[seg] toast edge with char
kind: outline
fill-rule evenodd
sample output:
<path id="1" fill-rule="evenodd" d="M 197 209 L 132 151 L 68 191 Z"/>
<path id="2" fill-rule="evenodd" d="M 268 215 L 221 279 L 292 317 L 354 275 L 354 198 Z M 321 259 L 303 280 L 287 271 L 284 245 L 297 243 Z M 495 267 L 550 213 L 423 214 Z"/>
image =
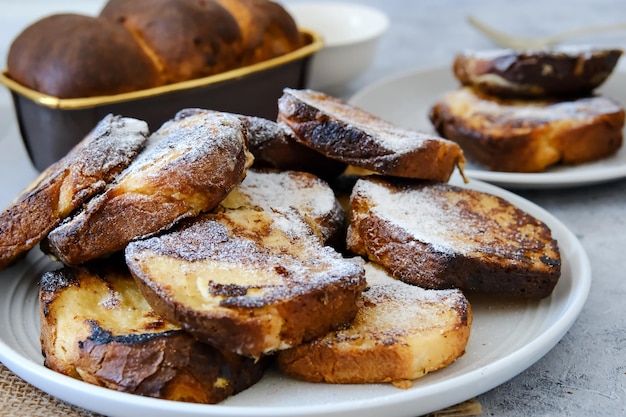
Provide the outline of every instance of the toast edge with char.
<path id="1" fill-rule="evenodd" d="M 98 386 L 145 396 L 180 401 L 203 403 L 217 403 L 257 382 L 262 377 L 267 361 L 258 362 L 202 344 L 176 326 L 169 323 L 156 314 L 143 298 L 121 259 L 90 263 L 80 267 L 67 267 L 44 274 L 41 281 L 40 296 L 41 343 L 45 367 Z"/>
<path id="2" fill-rule="evenodd" d="M 306 381 L 345 384 L 390 382 L 401 388 L 408 388 L 414 380 L 451 364 L 464 354 L 470 336 L 472 320 L 471 306 L 460 290 L 426 290 L 394 279 L 379 265 L 369 263 L 365 265 L 368 289 L 363 292 L 359 311 L 352 325 L 346 328 L 334 331 L 318 339 L 278 353 L 277 362 L 280 370 L 289 376 Z"/>

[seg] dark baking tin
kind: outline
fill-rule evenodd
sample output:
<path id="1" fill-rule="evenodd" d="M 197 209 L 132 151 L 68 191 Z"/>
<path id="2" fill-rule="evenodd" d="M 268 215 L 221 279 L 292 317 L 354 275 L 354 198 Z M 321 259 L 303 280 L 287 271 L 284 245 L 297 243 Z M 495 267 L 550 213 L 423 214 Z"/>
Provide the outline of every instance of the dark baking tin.
<path id="1" fill-rule="evenodd" d="M 63 99 L 47 95 L 25 87 L 9 78 L 6 71 L 0 75 L 0 82 L 11 91 L 21 135 L 33 165 L 41 171 L 62 157 L 77 143 L 105 116 L 109 113 L 146 120 L 152 132 L 184 108 L 202 108 L 255 116 L 275 120 L 277 115 L 277 102 L 285 87 L 304 88 L 307 82 L 310 57 L 322 47 L 321 38 L 312 31 L 302 30 L 309 41 L 304 47 L 285 55 L 252 65 L 207 77 L 139 91 L 108 96 Z"/>

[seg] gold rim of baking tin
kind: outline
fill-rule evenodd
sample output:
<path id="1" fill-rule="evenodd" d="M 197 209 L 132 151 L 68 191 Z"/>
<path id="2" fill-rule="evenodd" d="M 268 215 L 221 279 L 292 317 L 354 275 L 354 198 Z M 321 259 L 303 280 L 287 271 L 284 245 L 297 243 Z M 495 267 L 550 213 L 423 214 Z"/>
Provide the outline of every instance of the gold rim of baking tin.
<path id="1" fill-rule="evenodd" d="M 81 98 L 60 98 L 44 94 L 24 86 L 9 78 L 6 70 L 0 74 L 0 83 L 12 91 L 25 97 L 42 106 L 59 109 L 79 109 L 145 98 L 198 87 L 203 87 L 229 80 L 243 77 L 253 73 L 279 66 L 308 56 L 320 50 L 323 46 L 322 38 L 316 33 L 307 29 L 300 29 L 301 33 L 308 35 L 311 41 L 306 45 L 296 50 L 281 56 L 264 61 L 248 66 L 201 78 L 130 92 L 112 95 Z"/>

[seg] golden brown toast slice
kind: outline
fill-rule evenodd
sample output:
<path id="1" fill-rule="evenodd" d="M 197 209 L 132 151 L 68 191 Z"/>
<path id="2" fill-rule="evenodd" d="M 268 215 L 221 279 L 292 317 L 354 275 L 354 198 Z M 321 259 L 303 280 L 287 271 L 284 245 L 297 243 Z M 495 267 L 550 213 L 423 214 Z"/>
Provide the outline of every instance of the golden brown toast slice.
<path id="1" fill-rule="evenodd" d="M 324 181 L 308 172 L 288 171 L 267 171 L 250 169 L 242 183 L 236 187 L 219 205 L 218 210 L 231 210 L 247 208 L 261 209 L 265 211 L 296 209 L 301 215 L 311 229 L 320 239 L 323 244 L 335 246 L 345 239 L 346 218 L 344 210 L 335 196 L 333 189 Z"/>
<path id="2" fill-rule="evenodd" d="M 392 275 L 408 283 L 434 289 L 457 288 L 463 290 L 536 299 L 550 296 L 561 274 L 561 257 L 557 243 L 546 224 L 502 198 L 486 193 L 439 182 L 421 181 L 402 181 L 398 179 L 372 178 L 358 180 L 351 195 L 347 245 L 349 249 L 387 267 Z"/>
<path id="3" fill-rule="evenodd" d="M 94 195 L 103 190 L 110 181 L 128 166 L 146 144 L 148 135 L 148 126 L 144 121 L 112 115 L 108 115 L 98 123 L 92 131 L 65 156 L 45 170 L 0 213 L 0 269 L 5 268 L 38 243 L 65 218 Z"/>
<path id="4" fill-rule="evenodd" d="M 443 136 L 458 143 L 463 149 L 469 160 L 495 171 L 522 172 L 540 172 L 555 164 L 578 164 L 596 160 L 612 155 L 621 147 L 623 142 L 624 110 L 622 106 L 609 98 L 598 96 L 559 101 L 553 100 L 527 100 L 499 99 L 481 93 L 469 87 L 464 87 L 447 94 L 431 107 L 430 119 L 438 132 Z"/>
<path id="5" fill-rule="evenodd" d="M 146 396 L 172 400 L 205 403 L 216 403 L 251 386 L 261 378 L 266 364 L 200 343 L 191 336 L 156 314 L 143 297 L 120 256 L 120 259 L 94 262 L 80 267 L 65 267 L 59 270 L 45 273 L 41 279 L 40 302 L 41 341 L 46 366 L 56 371 L 93 384 L 120 391 Z"/>
<path id="6" fill-rule="evenodd" d="M 500 49 L 480 51 L 463 51 L 455 57 L 453 68 L 456 78 L 464 85 L 472 86 L 486 93 L 501 97 L 533 98 L 586 95 L 599 86 L 610 76 L 623 52 L 620 48 L 593 48 L 586 46 L 574 46 L 568 45 L 535 50 L 517 51 L 509 49 Z"/>
<path id="7" fill-rule="evenodd" d="M 232 192 L 220 208 L 213 213 L 202 215 L 184 222 L 174 229 L 155 237 L 131 242 L 126 249 L 126 262 L 144 294 L 154 309 L 169 320 L 176 323 L 200 340 L 243 355 L 255 357 L 299 344 L 350 322 L 356 314 L 358 298 L 366 283 L 362 266 L 344 258 L 332 248 L 323 244 L 323 239 L 313 229 L 297 207 L 286 207 L 266 201 L 267 192 Z M 282 194 L 279 181 L 273 187 L 276 195 Z"/>
<path id="8" fill-rule="evenodd" d="M 336 98 L 310 90 L 298 90 L 286 88 L 278 103 L 278 121 L 291 129 L 298 141 L 330 158 L 361 168 L 381 174 L 403 177 L 447 181 L 456 166 L 462 167 L 464 160 L 463 153 L 457 144 L 439 137 L 401 128 Z"/>
<path id="9" fill-rule="evenodd" d="M 290 376 L 312 382 L 343 383 L 341 384 L 390 382 L 407 389 L 413 380 L 447 366 L 463 355 L 469 339 L 472 320 L 471 306 L 460 290 L 430 290 L 407 284 L 392 277 L 381 267 L 373 263 L 366 263 L 365 268 L 368 287 L 364 292 L 356 318 L 349 327 L 331 332 L 322 337 L 278 353 L 277 362 L 280 370 Z"/>
<path id="10" fill-rule="evenodd" d="M 186 113 L 182 111 L 152 134 L 146 148 L 126 170 L 100 195 L 90 200 L 85 209 L 50 232 L 43 249 L 66 264 L 78 264 L 123 249 L 129 241 L 167 229 L 179 220 L 214 208 L 242 180 L 251 161 L 251 156 L 247 150 L 245 130 L 238 118 L 223 113 Z"/>

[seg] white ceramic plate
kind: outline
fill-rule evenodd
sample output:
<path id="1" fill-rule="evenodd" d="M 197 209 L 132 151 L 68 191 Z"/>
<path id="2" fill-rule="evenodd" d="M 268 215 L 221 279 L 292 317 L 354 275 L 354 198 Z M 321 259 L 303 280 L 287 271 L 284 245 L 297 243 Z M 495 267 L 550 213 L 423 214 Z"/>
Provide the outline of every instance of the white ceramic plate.
<path id="1" fill-rule="evenodd" d="M 57 267 L 37 250 L 31 251 L 26 258 L 14 266 L 0 273 L 0 361 L 20 377 L 41 389 L 65 401 L 105 415 L 134 417 L 138 415 L 163 416 L 243 417 L 268 416 L 360 416 L 413 417 L 448 407 L 483 393 L 517 375 L 542 357 L 558 342 L 571 326 L 585 303 L 591 283 L 591 273 L 588 258 L 579 241 L 563 224 L 550 214 L 527 200 L 495 186 L 473 180 L 467 186 L 501 196 L 544 221 L 550 226 L 562 252 L 562 276 L 550 297 L 540 301 L 507 301 L 484 298 L 470 298 L 474 314 L 472 333 L 465 355 L 448 367 L 417 380 L 411 389 L 401 390 L 389 384 L 357 385 L 332 385 L 297 382 L 271 371 L 258 384 L 218 405 L 200 405 L 159 400 L 121 393 L 78 381 L 49 370 L 42 365 L 43 358 L 40 352 L 37 291 L 38 278 L 42 272 Z M 452 182 L 460 184 L 459 178 L 454 177 Z"/>
<path id="2" fill-rule="evenodd" d="M 459 84 L 453 76 L 451 67 L 433 69 L 407 73 L 377 82 L 357 92 L 349 101 L 353 104 L 398 125 L 431 133 L 436 133 L 428 118 L 429 110 L 434 103 L 447 92 L 459 87 Z M 626 145 L 615 155 L 600 161 L 574 166 L 558 166 L 541 173 L 514 173 L 490 171 L 469 163 L 465 171 L 469 177 L 489 182 L 509 189 L 518 188 L 534 189 L 545 188 L 563 188 L 601 183 L 626 177 Z M 616 71 L 598 91 L 626 106 L 626 72 Z"/>

